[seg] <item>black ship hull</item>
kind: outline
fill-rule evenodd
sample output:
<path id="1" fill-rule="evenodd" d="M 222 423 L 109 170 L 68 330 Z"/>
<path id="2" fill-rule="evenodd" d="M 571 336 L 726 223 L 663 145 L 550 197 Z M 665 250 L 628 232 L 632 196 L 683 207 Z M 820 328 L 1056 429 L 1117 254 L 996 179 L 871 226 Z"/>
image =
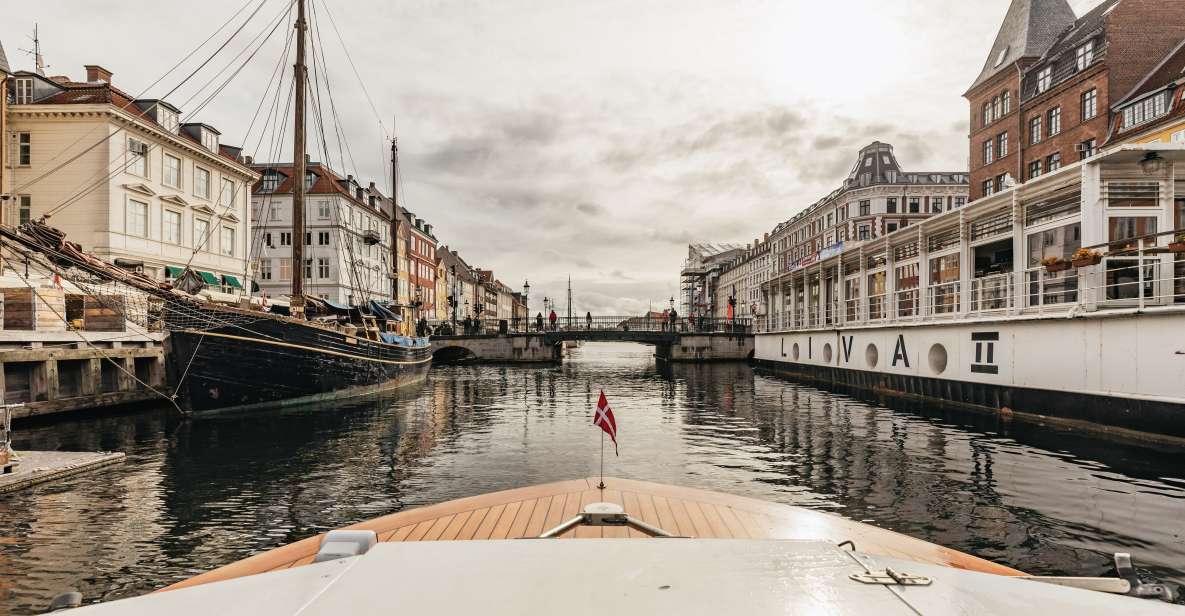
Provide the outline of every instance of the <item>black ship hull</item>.
<path id="1" fill-rule="evenodd" d="M 425 378 L 432 361 L 429 347 L 382 343 L 290 319 L 264 317 L 253 322 L 207 329 L 171 329 L 166 345 L 166 362 L 169 380 L 177 390 L 177 403 L 187 412 L 234 411 L 307 403 L 322 400 L 369 394 L 419 382 Z"/>

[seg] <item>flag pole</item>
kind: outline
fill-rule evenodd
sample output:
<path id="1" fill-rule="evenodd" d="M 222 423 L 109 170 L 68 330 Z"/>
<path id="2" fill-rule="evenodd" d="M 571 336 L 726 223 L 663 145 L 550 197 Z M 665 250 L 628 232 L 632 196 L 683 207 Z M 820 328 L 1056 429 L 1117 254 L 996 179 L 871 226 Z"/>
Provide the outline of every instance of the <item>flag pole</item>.
<path id="1" fill-rule="evenodd" d="M 603 481 L 603 472 L 604 450 L 604 432 L 602 429 L 601 434 L 601 442 L 600 465 L 600 480 L 598 486 L 597 486 L 599 490 L 605 490 L 605 485 Z"/>

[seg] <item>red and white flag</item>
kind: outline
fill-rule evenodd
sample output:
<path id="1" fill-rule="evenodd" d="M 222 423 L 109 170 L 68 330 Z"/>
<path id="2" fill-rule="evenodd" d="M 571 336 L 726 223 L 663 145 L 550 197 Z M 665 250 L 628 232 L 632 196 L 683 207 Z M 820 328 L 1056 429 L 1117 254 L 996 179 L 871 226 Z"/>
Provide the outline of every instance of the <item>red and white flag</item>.
<path id="1" fill-rule="evenodd" d="M 617 448 L 616 434 L 617 428 L 613 412 L 608 403 L 605 394 L 601 391 L 600 396 L 595 413 L 593 424 L 600 427 L 603 431 L 609 435 L 615 446 L 615 455 L 619 455 Z"/>

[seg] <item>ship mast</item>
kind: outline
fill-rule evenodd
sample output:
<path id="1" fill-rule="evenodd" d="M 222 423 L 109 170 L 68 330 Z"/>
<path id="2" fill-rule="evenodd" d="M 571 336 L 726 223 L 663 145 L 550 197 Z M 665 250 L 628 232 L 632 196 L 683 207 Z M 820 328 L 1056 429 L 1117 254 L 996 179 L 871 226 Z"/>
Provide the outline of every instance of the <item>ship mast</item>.
<path id="1" fill-rule="evenodd" d="M 392 192 L 391 197 L 392 208 L 391 217 L 391 233 L 392 273 L 393 279 L 392 298 L 401 317 L 403 313 L 399 301 L 399 270 L 400 266 L 399 251 L 400 240 L 399 236 L 400 226 L 400 220 L 398 204 L 398 151 L 397 138 L 392 136 L 391 145 L 391 167 L 392 179 L 391 188 Z"/>
<path id="2" fill-rule="evenodd" d="M 305 9 L 305 0 L 297 0 L 296 41 L 296 59 L 294 67 L 294 86 L 295 94 L 293 159 L 294 163 L 293 196 L 292 202 L 293 208 L 292 258 L 293 264 L 291 299 L 290 305 L 293 316 L 304 316 L 304 248 L 305 230 L 304 226 L 305 202 L 305 180 L 307 173 L 305 122 L 306 67 L 305 62 L 305 34 L 306 30 Z"/>

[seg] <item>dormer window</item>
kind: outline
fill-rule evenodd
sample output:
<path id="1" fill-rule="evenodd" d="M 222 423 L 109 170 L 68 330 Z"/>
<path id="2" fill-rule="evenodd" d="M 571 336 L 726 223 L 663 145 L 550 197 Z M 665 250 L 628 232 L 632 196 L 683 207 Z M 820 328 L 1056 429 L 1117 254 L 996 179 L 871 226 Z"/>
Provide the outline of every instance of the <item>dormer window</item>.
<path id="1" fill-rule="evenodd" d="M 33 102 L 33 78 L 19 78 L 15 80 L 15 104 L 29 104 Z"/>
<path id="2" fill-rule="evenodd" d="M 305 179 L 305 190 L 307 191 L 311 189 L 317 178 L 316 174 L 312 172 L 306 172 Z"/>
<path id="3" fill-rule="evenodd" d="M 179 130 L 179 117 L 177 113 L 163 106 L 157 105 L 157 122 L 170 133 L 177 134 Z"/>
<path id="4" fill-rule="evenodd" d="M 1038 71 L 1037 84 L 1037 93 L 1042 93 L 1048 90 L 1052 84 L 1052 66 L 1047 66 Z"/>
<path id="5" fill-rule="evenodd" d="M 265 171 L 261 179 L 261 183 L 258 192 L 261 193 L 273 193 L 278 188 L 283 176 L 279 173 L 275 171 Z"/>
<path id="6" fill-rule="evenodd" d="M 1127 129 L 1153 120 L 1165 114 L 1168 110 L 1167 106 L 1168 92 L 1162 92 L 1123 108 L 1123 128 Z"/>
<path id="7" fill-rule="evenodd" d="M 1006 46 L 1000 50 L 996 58 L 993 68 L 1001 66 L 1004 62 L 1007 57 L 1008 49 L 1010 49 Z"/>
<path id="8" fill-rule="evenodd" d="M 1092 39 L 1076 49 L 1076 66 L 1078 71 L 1084 70 L 1084 69 L 1092 64 L 1094 59 L 1094 43 Z"/>
<path id="9" fill-rule="evenodd" d="M 219 144 L 218 134 L 210 130 L 203 128 L 201 131 L 201 144 L 207 149 L 213 152 L 218 152 Z"/>

